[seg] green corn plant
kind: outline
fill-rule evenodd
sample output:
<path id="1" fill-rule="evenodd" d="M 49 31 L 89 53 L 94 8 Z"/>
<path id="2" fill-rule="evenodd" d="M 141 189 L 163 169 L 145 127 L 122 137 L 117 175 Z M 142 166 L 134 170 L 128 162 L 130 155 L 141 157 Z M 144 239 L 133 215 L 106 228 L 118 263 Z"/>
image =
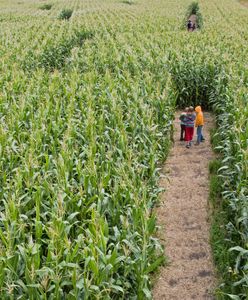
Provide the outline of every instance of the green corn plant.
<path id="1" fill-rule="evenodd" d="M 206 21 L 202 30 L 191 36 L 179 29 L 178 21 L 184 18 L 185 4 L 183 0 L 166 2 L 143 0 L 131 5 L 123 5 L 117 1 L 73 1 L 69 3 L 58 0 L 46 15 L 34 4 L 1 3 L 1 21 L 0 63 L 0 173 L 0 299 L 151 299 L 151 275 L 164 261 L 163 250 L 155 235 L 157 229 L 153 208 L 159 197 L 159 164 L 166 159 L 170 146 L 175 108 L 199 104 L 215 112 L 218 138 L 222 162 L 219 172 L 223 183 L 222 195 L 226 202 L 228 219 L 227 229 L 232 260 L 225 262 L 227 268 L 222 272 L 224 285 L 219 288 L 218 296 L 247 299 L 247 79 L 247 13 L 231 0 L 199 2 L 201 13 Z M 73 12 L 73 18 L 64 16 L 69 22 L 61 22 L 57 17 L 65 6 Z"/>

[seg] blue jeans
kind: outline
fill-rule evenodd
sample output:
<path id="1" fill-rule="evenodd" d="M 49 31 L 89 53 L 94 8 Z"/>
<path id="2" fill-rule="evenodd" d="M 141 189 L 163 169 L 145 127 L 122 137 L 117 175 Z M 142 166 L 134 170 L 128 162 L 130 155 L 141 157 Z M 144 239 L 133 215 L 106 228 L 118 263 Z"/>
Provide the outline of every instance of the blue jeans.
<path id="1" fill-rule="evenodd" d="M 197 126 L 197 141 L 198 143 L 202 142 L 204 138 L 202 134 L 202 130 L 203 126 Z"/>

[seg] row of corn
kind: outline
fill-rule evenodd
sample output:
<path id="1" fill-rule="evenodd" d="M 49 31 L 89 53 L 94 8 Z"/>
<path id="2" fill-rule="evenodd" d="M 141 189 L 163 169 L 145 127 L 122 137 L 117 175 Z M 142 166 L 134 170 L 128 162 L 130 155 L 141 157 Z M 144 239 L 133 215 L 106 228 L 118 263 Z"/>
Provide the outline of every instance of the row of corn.
<path id="1" fill-rule="evenodd" d="M 13 37 L 3 30 L 1 48 L 3 52 L 1 85 L 0 166 L 1 170 L 0 189 L 0 299 L 142 299 L 151 298 L 151 285 L 149 276 L 164 260 L 162 249 L 155 235 L 156 223 L 152 208 L 156 202 L 160 191 L 158 184 L 159 175 L 158 164 L 167 154 L 174 107 L 173 98 L 169 98 L 165 90 L 168 74 L 159 83 L 154 72 L 155 63 L 148 54 L 142 57 L 126 43 L 125 30 L 129 32 L 133 16 L 120 11 L 124 4 L 117 4 L 120 8 L 119 20 L 115 16 L 115 11 L 109 12 L 108 4 L 95 1 L 72 1 L 70 5 L 74 12 L 70 22 L 57 20 L 56 15 L 68 2 L 56 3 L 49 12 L 39 10 L 37 2 L 16 4 L 15 27 L 7 13 L 4 22 L 11 27 Z M 103 5 L 101 18 L 94 12 Z M 17 39 L 10 52 L 7 45 Z M 142 47 L 138 46 L 137 51 L 147 51 Z M 119 35 L 120 41 L 116 42 L 114 35 Z M 103 18 L 111 16 L 111 21 Z M 160 73 L 164 65 L 160 64 Z"/>
<path id="2" fill-rule="evenodd" d="M 149 275 L 163 262 L 162 249 L 156 237 L 156 220 L 152 210 L 160 191 L 158 184 L 159 174 L 158 163 L 165 158 L 169 148 L 171 127 L 176 100 L 179 105 L 200 103 L 207 108 L 215 107 L 223 157 L 223 167 L 219 172 L 225 179 L 224 194 L 232 210 L 229 227 L 233 230 L 232 251 L 237 255 L 236 265 L 227 265 L 227 272 L 230 267 L 236 271 L 227 293 L 244 299 L 246 294 L 247 232 L 246 216 L 247 184 L 247 74 L 246 67 L 247 49 L 239 46 L 247 43 L 248 33 L 237 24 L 237 18 L 245 29 L 247 13 L 231 0 L 199 2 L 202 14 L 205 18 L 203 31 L 189 35 L 180 28 L 187 3 L 183 0 L 173 2 L 138 0 L 131 5 L 119 0 L 55 1 L 49 11 L 39 9 L 40 3 L 33 1 L 1 3 L 0 30 L 1 75 L 0 80 L 0 173 L 0 299 L 151 299 L 151 282 Z M 64 8 L 73 9 L 73 14 L 70 21 L 59 21 L 56 15 Z M 231 10 L 237 14 L 230 15 Z"/>

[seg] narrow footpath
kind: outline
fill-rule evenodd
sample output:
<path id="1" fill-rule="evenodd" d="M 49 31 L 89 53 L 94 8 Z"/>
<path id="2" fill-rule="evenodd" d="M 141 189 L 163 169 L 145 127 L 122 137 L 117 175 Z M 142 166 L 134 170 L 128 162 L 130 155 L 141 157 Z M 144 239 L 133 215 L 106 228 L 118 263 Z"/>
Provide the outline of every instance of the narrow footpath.
<path id="1" fill-rule="evenodd" d="M 208 167 L 209 162 L 214 158 L 210 143 L 210 130 L 214 125 L 213 118 L 210 113 L 204 113 L 205 124 L 203 133 L 206 141 L 197 146 L 193 145 L 189 150 L 185 147 L 184 142 L 179 141 L 180 133 L 179 113 L 177 113 L 175 121 L 174 144 L 162 172 L 166 177 L 161 179 L 160 185 L 166 189 L 162 195 L 160 205 L 156 210 L 158 223 L 161 227 L 159 231 L 159 237 L 165 248 L 165 254 L 168 259 L 168 265 L 160 269 L 153 291 L 153 300 L 167 300 L 214 299 L 212 292 L 215 285 L 215 281 L 214 268 L 211 255 L 211 247 L 209 243 L 209 233 L 210 229 L 208 207 L 209 188 Z"/>

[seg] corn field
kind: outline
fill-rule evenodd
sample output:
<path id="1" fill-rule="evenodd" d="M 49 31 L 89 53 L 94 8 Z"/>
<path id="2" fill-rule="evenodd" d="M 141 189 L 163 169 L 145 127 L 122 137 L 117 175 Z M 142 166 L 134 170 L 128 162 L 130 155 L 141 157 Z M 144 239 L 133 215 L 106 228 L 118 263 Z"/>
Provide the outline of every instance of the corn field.
<path id="1" fill-rule="evenodd" d="M 230 219 L 228 226 L 230 237 L 230 250 L 235 254 L 236 260 L 227 263 L 226 272 L 229 280 L 220 286 L 219 296 L 224 299 L 247 299 L 248 293 L 248 75 L 247 67 L 248 11 L 234 0 L 220 0 L 198 1 L 205 25 L 200 31 L 190 34 L 180 28 L 190 1 L 137 0 L 133 1 L 105 0 L 42 1 L 34 0 L 0 0 L 0 119 L 0 295 L 0 299 L 151 299 L 151 275 L 164 260 L 163 250 L 156 236 L 156 219 L 152 209 L 159 199 L 159 165 L 166 157 L 169 150 L 175 107 L 199 103 L 215 112 L 220 143 L 218 147 L 222 154 L 222 166 L 218 173 L 224 180 L 223 197 L 228 204 Z"/>

